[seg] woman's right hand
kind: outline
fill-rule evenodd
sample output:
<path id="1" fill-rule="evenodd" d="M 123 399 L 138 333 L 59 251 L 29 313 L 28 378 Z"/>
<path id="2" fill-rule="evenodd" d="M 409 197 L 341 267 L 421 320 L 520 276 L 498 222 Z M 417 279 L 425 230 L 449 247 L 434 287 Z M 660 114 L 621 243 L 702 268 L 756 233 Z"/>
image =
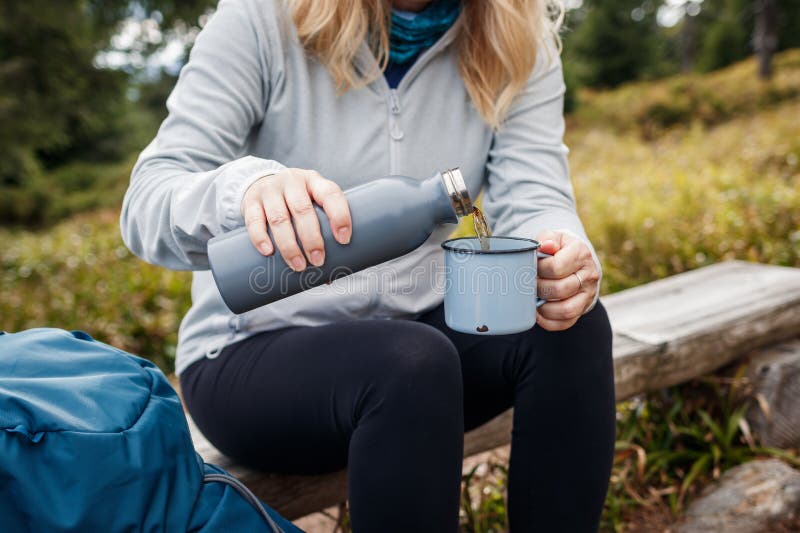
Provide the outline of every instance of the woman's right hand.
<path id="1" fill-rule="evenodd" d="M 275 174 L 260 178 L 249 187 L 244 196 L 241 209 L 247 230 L 252 242 L 263 255 L 268 256 L 275 251 L 266 229 L 271 230 L 276 246 L 287 264 L 296 271 L 302 271 L 307 267 L 306 258 L 313 266 L 322 266 L 325 258 L 324 242 L 321 234 L 319 221 L 313 206 L 313 202 L 322 207 L 330 222 L 331 230 L 336 241 L 342 244 L 349 243 L 352 232 L 352 225 L 348 204 L 342 190 L 336 183 L 323 177 L 316 171 L 293 168 L 287 168 Z M 302 247 L 302 252 L 298 243 L 298 237 Z"/>

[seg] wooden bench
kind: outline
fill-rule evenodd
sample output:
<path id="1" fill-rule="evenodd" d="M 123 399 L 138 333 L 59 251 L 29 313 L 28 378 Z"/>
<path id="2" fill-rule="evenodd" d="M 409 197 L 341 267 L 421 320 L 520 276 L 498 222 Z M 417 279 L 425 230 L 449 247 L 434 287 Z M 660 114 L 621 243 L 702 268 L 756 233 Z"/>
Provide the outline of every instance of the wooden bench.
<path id="1" fill-rule="evenodd" d="M 800 269 L 731 261 L 695 270 L 604 297 L 602 301 L 609 314 L 614 335 L 613 347 L 617 401 L 645 392 L 676 384 L 709 373 L 754 349 L 771 344 L 800 333 Z M 346 499 L 347 483 L 345 471 L 319 476 L 285 476 L 252 471 L 237 465 L 212 447 L 189 419 L 195 447 L 206 461 L 220 465 L 239 478 L 260 497 L 288 518 L 292 519 L 338 504 Z M 465 435 L 465 457 L 509 443 L 512 415 L 509 411 Z"/>

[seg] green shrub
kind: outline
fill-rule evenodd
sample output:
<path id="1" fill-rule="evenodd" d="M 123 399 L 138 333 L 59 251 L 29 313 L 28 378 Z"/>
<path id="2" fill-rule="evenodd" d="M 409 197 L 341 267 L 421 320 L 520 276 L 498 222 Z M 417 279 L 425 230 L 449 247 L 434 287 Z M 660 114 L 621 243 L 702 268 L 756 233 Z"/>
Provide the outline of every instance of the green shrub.
<path id="1" fill-rule="evenodd" d="M 35 327 L 54 327 L 85 330 L 98 339 L 154 361 L 167 372 L 172 370 L 179 322 L 189 305 L 190 274 L 183 272 L 175 272 L 146 264 L 131 254 L 121 241 L 117 210 L 105 210 L 75 217 L 44 231 L 36 232 L 0 230 L 0 325 L 0 330 L 15 331 Z"/>
<path id="2" fill-rule="evenodd" d="M 647 140 L 660 136 L 677 126 L 688 128 L 698 123 L 708 128 L 736 117 L 743 117 L 797 98 L 800 94 L 800 48 L 778 53 L 774 59 L 775 76 L 767 83 L 757 78 L 755 58 L 749 59 L 710 74 L 685 74 L 657 82 L 635 82 L 613 91 L 596 92 L 585 90 L 579 94 L 581 103 L 576 112 L 576 119 L 584 126 L 597 126 L 624 133 L 634 132 Z"/>
<path id="3" fill-rule="evenodd" d="M 75 214 L 96 208 L 120 206 L 129 181 L 129 177 L 134 158 L 130 157 L 116 163 L 78 162 L 69 163 L 44 174 L 37 168 L 26 173 L 27 178 L 24 183 L 0 185 L 0 225 L 34 227 L 43 227 Z"/>

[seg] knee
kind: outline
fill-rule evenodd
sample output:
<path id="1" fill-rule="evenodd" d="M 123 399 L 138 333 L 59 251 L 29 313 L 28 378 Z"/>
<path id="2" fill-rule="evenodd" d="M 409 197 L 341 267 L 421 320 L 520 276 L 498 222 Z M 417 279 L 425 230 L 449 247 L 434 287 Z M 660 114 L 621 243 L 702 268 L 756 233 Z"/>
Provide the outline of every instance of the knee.
<path id="1" fill-rule="evenodd" d="M 389 394 L 393 394 L 410 403 L 426 403 L 436 400 L 446 398 L 453 403 L 462 401 L 462 382 L 460 358 L 456 349 L 450 340 L 441 332 L 430 326 L 414 322 L 408 322 L 403 325 L 401 334 L 392 336 L 383 347 L 384 353 L 381 363 L 385 367 L 383 384 Z"/>

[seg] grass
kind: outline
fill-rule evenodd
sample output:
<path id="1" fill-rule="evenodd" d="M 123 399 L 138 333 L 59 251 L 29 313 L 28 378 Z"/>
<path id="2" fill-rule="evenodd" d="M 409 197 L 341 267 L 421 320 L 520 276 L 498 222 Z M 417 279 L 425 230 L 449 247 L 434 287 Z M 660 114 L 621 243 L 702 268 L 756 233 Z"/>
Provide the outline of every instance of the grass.
<path id="1" fill-rule="evenodd" d="M 644 531 L 661 531 L 679 516 L 689 499 L 728 468 L 755 458 L 778 457 L 795 466 L 800 466 L 800 459 L 794 450 L 778 450 L 759 446 L 745 418 L 745 413 L 754 402 L 744 372 L 747 366 L 741 365 L 719 376 L 711 376 L 636 398 L 618 405 L 616 453 L 601 528 L 602 532 Z M 487 532 L 507 531 L 507 519 L 503 502 L 507 478 L 506 466 L 489 462 L 477 465 L 464 479 L 463 493 L 471 495 L 462 499 L 462 526 L 466 532 Z M 481 476 L 474 474 L 482 468 Z"/>
<path id="2" fill-rule="evenodd" d="M 118 210 L 108 209 L 74 217 L 41 232 L 0 230 L 0 330 L 12 331 L 45 326 L 85 330 L 98 339 L 154 361 L 168 373 L 173 365 L 179 320 L 189 307 L 190 275 L 148 265 L 132 255 L 120 240 Z"/>
<path id="3" fill-rule="evenodd" d="M 775 80 L 767 85 L 756 80 L 753 60 L 704 76 L 691 75 L 658 82 L 633 84 L 607 93 L 582 93 L 579 111 L 569 119 L 567 142 L 579 211 L 604 266 L 604 294 L 723 260 L 738 259 L 800 267 L 800 103 L 800 49 L 778 55 Z M 43 325 L 86 330 L 97 338 L 156 361 L 166 372 L 172 369 L 178 324 L 189 305 L 190 275 L 150 266 L 131 256 L 120 240 L 116 208 L 108 208 L 75 216 L 44 230 L 0 229 L 0 329 L 12 331 Z M 740 378 L 736 376 L 696 381 L 619 405 L 617 454 L 604 519 L 604 531 L 623 531 L 649 512 L 670 520 L 702 486 L 730 466 L 760 456 L 779 455 L 796 464 L 793 453 L 762 449 L 748 435 L 742 414 L 748 399 Z M 466 475 L 461 518 L 466 532 L 502 531 L 505 527 L 505 464 L 487 464 Z M 65 213 L 120 199 L 130 162 L 108 169 L 65 169 L 84 192 L 63 197 Z"/>
<path id="4" fill-rule="evenodd" d="M 494 533 L 508 530 L 508 519 L 505 501 L 508 477 L 508 465 L 505 461 L 490 460 L 474 465 L 469 472 L 462 476 L 462 487 L 460 521 L 461 528 L 464 533 Z"/>
<path id="5" fill-rule="evenodd" d="M 774 60 L 775 74 L 768 83 L 757 79 L 755 61 L 748 60 L 715 72 L 704 74 L 693 73 L 680 75 L 656 82 L 631 83 L 612 91 L 599 92 L 585 91 L 579 94 L 580 103 L 574 118 L 586 127 L 599 127 L 621 133 L 632 133 L 646 140 L 654 139 L 676 128 L 683 129 L 697 125 L 708 127 L 774 107 L 785 101 L 796 100 L 800 94 L 800 48 L 778 54 Z"/>
<path id="6" fill-rule="evenodd" d="M 593 128 L 574 128 L 570 135 L 572 150 L 571 162 L 578 204 L 589 236 L 599 253 L 604 269 L 604 292 L 611 292 L 723 260 L 738 259 L 800 267 L 800 120 L 800 100 L 782 103 L 775 108 L 732 120 L 710 130 L 697 126 L 648 142 L 631 134 L 616 134 L 608 130 Z"/>
<path id="7" fill-rule="evenodd" d="M 717 376 L 710 376 L 626 402 L 618 406 L 617 451 L 604 518 L 604 528 L 609 531 L 622 531 L 630 515 L 639 507 L 667 509 L 671 518 L 678 517 L 689 498 L 698 492 L 700 488 L 732 466 L 757 458 L 778 457 L 798 467 L 800 462 L 795 452 L 761 447 L 750 429 L 744 414 L 755 404 L 745 375 L 746 362 L 731 372 Z"/>

